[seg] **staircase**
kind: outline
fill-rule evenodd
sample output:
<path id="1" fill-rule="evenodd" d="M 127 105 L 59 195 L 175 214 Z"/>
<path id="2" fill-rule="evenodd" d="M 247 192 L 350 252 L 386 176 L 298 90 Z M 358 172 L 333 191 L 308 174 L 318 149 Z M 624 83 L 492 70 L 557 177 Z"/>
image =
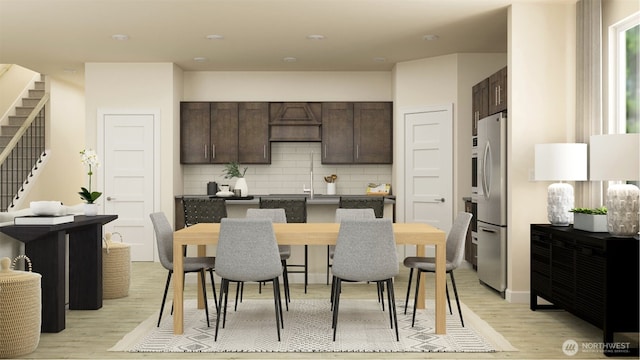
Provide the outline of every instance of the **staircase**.
<path id="1" fill-rule="evenodd" d="M 0 125 L 0 211 L 5 211 L 15 206 L 15 201 L 20 198 L 31 178 L 46 154 L 45 149 L 45 105 L 48 101 L 49 96 L 45 92 L 45 81 L 35 81 L 33 89 L 28 90 L 28 96 L 22 99 L 22 104 L 15 107 L 14 114 L 9 116 L 6 124 Z"/>

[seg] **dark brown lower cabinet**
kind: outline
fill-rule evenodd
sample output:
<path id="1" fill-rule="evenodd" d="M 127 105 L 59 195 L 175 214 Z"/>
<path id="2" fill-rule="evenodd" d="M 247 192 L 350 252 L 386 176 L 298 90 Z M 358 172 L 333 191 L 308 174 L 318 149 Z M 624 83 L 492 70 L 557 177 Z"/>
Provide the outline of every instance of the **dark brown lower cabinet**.
<path id="1" fill-rule="evenodd" d="M 574 230 L 572 226 L 564 227 L 557 227 L 546 224 L 532 224 L 530 228 L 530 262 L 531 270 L 530 309 L 563 309 L 604 330 L 602 349 L 606 356 L 638 356 L 637 335 L 639 328 L 639 240 L 637 236 L 633 238 L 620 238 L 612 237 L 607 233 L 595 233 L 578 230 Z M 633 333 L 636 341 L 627 346 L 627 340 L 622 333 Z M 546 300 L 553 305 L 538 305 L 538 297 Z"/>

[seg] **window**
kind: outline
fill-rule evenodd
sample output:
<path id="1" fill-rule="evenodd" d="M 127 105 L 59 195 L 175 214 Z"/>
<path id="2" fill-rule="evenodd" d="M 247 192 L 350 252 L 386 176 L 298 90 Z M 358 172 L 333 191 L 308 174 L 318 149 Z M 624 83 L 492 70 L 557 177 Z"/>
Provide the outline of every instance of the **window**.
<path id="1" fill-rule="evenodd" d="M 615 25 L 611 29 L 610 43 L 612 47 L 611 57 L 613 86 L 610 107 L 612 109 L 610 118 L 615 120 L 609 124 L 609 133 L 640 133 L 640 63 L 639 59 L 640 31 L 640 13 L 636 13 Z"/>

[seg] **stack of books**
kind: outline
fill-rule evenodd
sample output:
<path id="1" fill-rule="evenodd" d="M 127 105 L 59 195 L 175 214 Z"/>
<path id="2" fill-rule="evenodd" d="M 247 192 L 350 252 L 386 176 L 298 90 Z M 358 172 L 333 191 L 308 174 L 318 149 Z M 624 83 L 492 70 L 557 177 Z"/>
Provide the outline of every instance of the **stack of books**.
<path id="1" fill-rule="evenodd" d="M 54 225 L 72 222 L 74 221 L 74 215 L 68 215 L 46 216 L 32 216 L 20 216 L 14 218 L 14 225 Z"/>

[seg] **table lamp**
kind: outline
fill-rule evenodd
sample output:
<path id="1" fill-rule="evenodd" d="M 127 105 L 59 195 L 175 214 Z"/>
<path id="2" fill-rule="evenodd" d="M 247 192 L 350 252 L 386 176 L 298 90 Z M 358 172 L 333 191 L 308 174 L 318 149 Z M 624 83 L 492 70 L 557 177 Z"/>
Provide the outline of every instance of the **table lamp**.
<path id="1" fill-rule="evenodd" d="M 547 199 L 547 213 L 549 222 L 555 226 L 567 226 L 573 222 L 573 213 L 569 211 L 574 207 L 574 191 L 572 185 L 561 181 L 580 181 L 587 180 L 587 144 L 579 143 L 551 143 L 547 144 L 535 144 L 535 175 L 534 177 L 536 181 L 559 181 L 561 182 L 551 184 L 548 188 Z"/>
<path id="2" fill-rule="evenodd" d="M 603 181 L 635 181 L 640 180 L 640 134 L 619 134 L 595 135 L 590 137 L 590 180 Z M 607 225 L 608 231 L 612 236 L 629 237 L 638 234 L 639 228 L 639 216 L 640 189 L 634 184 L 619 183 L 610 185 L 607 190 L 606 204 L 607 210 Z"/>

